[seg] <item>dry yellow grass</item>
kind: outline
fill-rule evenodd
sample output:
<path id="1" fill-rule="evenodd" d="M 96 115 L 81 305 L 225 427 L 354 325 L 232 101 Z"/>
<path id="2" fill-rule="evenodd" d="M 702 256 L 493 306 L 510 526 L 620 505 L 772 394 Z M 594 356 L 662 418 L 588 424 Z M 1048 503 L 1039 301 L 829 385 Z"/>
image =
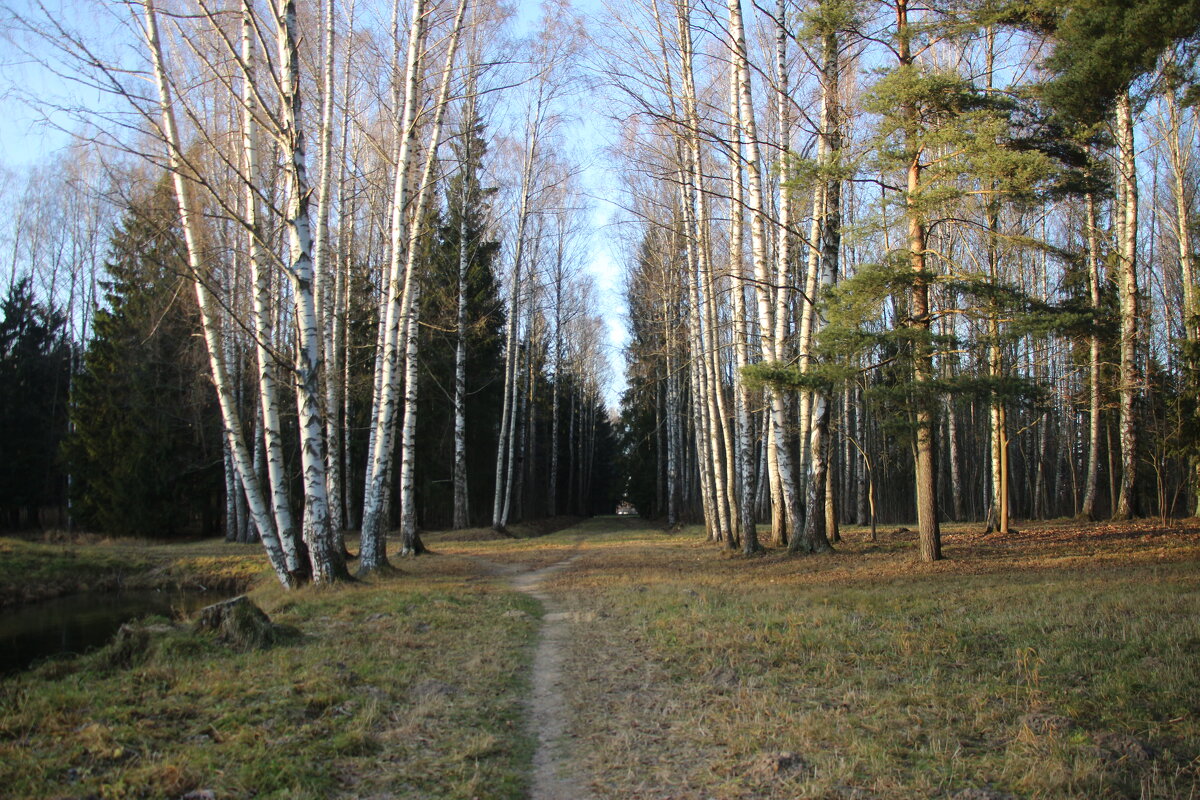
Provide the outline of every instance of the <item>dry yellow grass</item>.
<path id="1" fill-rule="evenodd" d="M 610 533 L 596 526 L 574 568 L 557 576 L 550 587 L 563 595 L 578 621 L 569 667 L 578 765 L 598 798 L 929 798 L 978 789 L 1023 798 L 1181 798 L 1200 796 L 1197 666 L 1200 649 L 1200 540 L 1196 526 L 1042 524 L 1010 537 L 987 537 L 953 526 L 946 535 L 949 560 L 929 566 L 914 562 L 915 534 L 891 532 L 872 544 L 856 529 L 831 557 L 790 558 L 778 552 L 744 560 L 698 540 L 698 530 L 669 534 L 609 520 Z"/>
<path id="2" fill-rule="evenodd" d="M 480 569 L 465 559 L 442 557 L 405 561 L 389 576 L 335 588 L 309 587 L 289 592 L 267 579 L 251 594 L 274 619 L 297 632 L 269 649 L 242 652 L 185 629 L 155 634 L 146 650 L 128 655 L 115 646 L 76 659 L 52 661 L 30 672 L 0 680 L 0 798 L 178 798 L 190 792 L 210 792 L 217 798 L 440 798 L 514 800 L 524 796 L 532 744 L 522 723 L 537 608 L 532 600 L 482 576 Z"/>
<path id="3" fill-rule="evenodd" d="M 537 610 L 532 600 L 510 591 L 506 577 L 580 556 L 545 582 L 572 623 L 565 668 L 573 770 L 595 798 L 803 798 L 905 800 L 988 790 L 974 798 L 1199 798 L 1200 526 L 1193 520 L 1172 525 L 1034 524 L 1009 537 L 985 536 L 969 526 L 947 526 L 944 563 L 915 562 L 915 533 L 890 530 L 873 543 L 855 528 L 830 556 L 792 558 L 779 551 L 744 559 L 703 541 L 698 528 L 666 533 L 633 519 L 590 520 L 538 539 L 430 534 L 425 541 L 437 555 L 399 563 L 400 575 L 332 591 L 318 588 L 286 593 L 267 580 L 255 593 L 274 618 L 299 628 L 305 639 L 256 654 L 229 653 L 191 635 L 171 636 L 142 660 L 120 670 L 95 657 L 44 669 L 0 686 L 0 785 L 19 796 L 165 797 L 210 787 L 223 796 L 520 798 L 526 789 L 533 743 L 521 724 Z M 261 555 L 209 544 L 149 555 L 148 567 L 221 574 L 262 567 Z M 121 542 L 76 558 L 127 561 Z M 53 548 L 32 557 L 71 557 Z"/>

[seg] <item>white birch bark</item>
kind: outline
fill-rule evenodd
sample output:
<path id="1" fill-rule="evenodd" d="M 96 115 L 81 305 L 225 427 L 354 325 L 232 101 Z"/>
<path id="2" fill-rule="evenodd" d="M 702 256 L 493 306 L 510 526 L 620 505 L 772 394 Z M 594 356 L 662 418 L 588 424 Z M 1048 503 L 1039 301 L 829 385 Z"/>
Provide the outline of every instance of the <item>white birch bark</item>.
<path id="1" fill-rule="evenodd" d="M 466 344 L 467 328 L 467 284 L 469 261 L 467 210 L 469 178 L 474 175 L 471 147 L 472 135 L 470 128 L 475 118 L 475 102 L 474 81 L 467 88 L 467 98 L 464 110 L 464 153 L 460 164 L 461 186 L 458 255 L 455 369 L 454 393 L 453 529 L 465 529 L 469 523 L 468 491 L 466 465 Z"/>
<path id="2" fill-rule="evenodd" d="M 403 301 L 407 309 L 404 416 L 401 442 L 400 499 L 402 533 L 405 554 L 416 554 L 424 550 L 416 533 L 414 470 L 418 385 L 419 302 L 420 284 L 416 274 L 419 240 L 422 233 L 421 225 L 432 189 L 434 172 L 449 95 L 452 73 L 468 0 L 460 0 L 446 54 L 423 168 L 418 186 L 406 249 L 407 255 L 404 276 Z"/>
<path id="3" fill-rule="evenodd" d="M 145 24 L 143 30 L 151 58 L 161 115 L 161 133 L 167 148 L 174 190 L 184 236 L 189 268 L 197 297 L 213 381 L 216 388 L 227 442 L 245 489 L 245 495 L 276 577 L 285 587 L 293 584 L 275 528 L 253 469 L 252 455 L 246 444 L 223 357 L 215 301 L 205 283 L 207 278 L 201 244 L 201 237 L 186 176 L 187 169 L 174 112 L 170 83 L 167 76 L 159 34 L 154 0 L 144 0 Z"/>
<path id="4" fill-rule="evenodd" d="M 776 281 L 774 305 L 777 325 L 766 333 L 782 342 L 786 331 L 787 310 L 790 304 L 791 238 L 791 191 L 786 184 L 787 166 L 791 150 L 791 129 L 789 83 L 787 56 L 788 31 L 786 24 L 786 0 L 778 0 L 776 8 L 775 51 L 778 90 L 776 94 L 781 156 L 781 182 L 778 209 L 778 227 L 776 241 Z M 770 490 L 771 540 L 781 546 L 787 543 L 789 524 L 779 461 L 776 430 L 780 425 L 772 404 L 766 413 L 768 430 L 764 446 L 767 452 L 767 482 Z M 767 320 L 760 320 L 760 326 L 767 324 Z"/>
<path id="5" fill-rule="evenodd" d="M 742 374 L 749 361 L 749 338 L 743 260 L 743 212 L 741 151 L 739 146 L 740 132 L 736 71 L 730 70 L 730 146 L 734 148 L 730 162 L 731 174 L 729 257 L 730 290 L 733 296 L 733 330 L 735 369 L 734 378 L 736 429 L 735 471 L 736 475 L 737 531 L 742 543 L 743 552 L 748 555 L 760 551 L 754 515 L 755 484 L 753 448 L 754 427 L 752 422 L 751 397 Z"/>
<path id="6" fill-rule="evenodd" d="M 241 48 L 243 71 L 243 142 L 245 178 L 245 221 L 248 232 L 248 259 L 254 291 L 251 319 L 255 334 L 255 346 L 258 375 L 258 402 L 263 422 L 263 437 L 266 448 L 267 476 L 277 532 L 291 573 L 298 576 L 308 573 L 308 564 L 302 562 L 296 546 L 296 531 L 288 491 L 288 478 L 284 460 L 282 430 L 279 410 L 278 389 L 275 378 L 275 357 L 270 348 L 274 340 L 272 321 L 270 275 L 266 267 L 260 218 L 258 143 L 256 117 L 258 110 L 256 80 L 255 34 L 251 5 L 244 1 Z"/>
<path id="7" fill-rule="evenodd" d="M 1198 304 L 1195 266 L 1191 243 L 1192 216 L 1187 187 L 1190 165 L 1189 150 L 1182 141 L 1183 125 L 1175 87 L 1168 87 L 1166 94 L 1167 116 L 1167 129 L 1164 133 L 1172 172 L 1172 197 L 1175 207 L 1174 232 L 1177 242 L 1183 300 L 1182 318 L 1185 341 L 1190 345 L 1187 360 L 1188 370 L 1194 375 L 1197 369 L 1195 353 L 1197 344 L 1200 340 L 1200 304 Z M 1200 514 L 1200 457 L 1193 455 L 1190 459 L 1189 481 L 1195 512 Z"/>
<path id="8" fill-rule="evenodd" d="M 277 42 L 281 76 L 282 122 L 288 203 L 285 219 L 289 242 L 290 264 L 287 270 L 294 297 L 298 336 L 296 369 L 298 419 L 301 433 L 300 447 L 305 506 L 302 530 L 312 566 L 314 583 L 326 583 L 347 576 L 340 549 L 334 546 L 330 524 L 321 393 L 318 378 L 321 330 L 313 283 L 312 244 L 309 223 L 309 188 L 306 171 L 299 76 L 299 62 L 295 0 L 278 0 L 277 22 Z"/>
<path id="9" fill-rule="evenodd" d="M 1099 333 L 1094 332 L 1089 338 L 1089 400 L 1088 423 L 1088 456 L 1084 490 L 1084 497 L 1080 511 L 1080 517 L 1090 520 L 1095 519 L 1095 508 L 1098 490 L 1098 477 L 1101 431 L 1101 339 Z M 1089 192 L 1086 198 L 1086 227 L 1089 299 L 1094 313 L 1099 315 L 1102 300 L 1101 295 L 1100 265 L 1096 206 L 1094 196 Z"/>
<path id="10" fill-rule="evenodd" d="M 687 274 L 685 285 L 690 296 L 688 304 L 690 354 L 690 373 L 701 495 L 707 533 L 710 540 L 717 541 L 723 538 L 728 528 L 724 513 L 724 500 L 717 493 L 714 471 L 715 457 L 713 450 L 712 422 L 708 400 L 707 362 L 702 332 L 700 287 L 698 276 L 706 272 L 699 265 L 707 255 L 703 229 L 707 222 L 707 208 L 703 193 L 699 138 L 699 128 L 693 72 L 693 55 L 691 37 L 690 3 L 685 0 L 676 4 L 679 42 L 682 64 L 682 85 L 685 136 L 680 184 L 686 232 L 685 239 Z"/>
<path id="11" fill-rule="evenodd" d="M 1114 519 L 1129 519 L 1136 513 L 1137 431 L 1135 404 L 1140 382 L 1137 367 L 1138 288 L 1136 254 L 1138 223 L 1138 199 L 1136 157 L 1132 108 L 1127 92 L 1118 99 L 1116 135 L 1119 156 L 1119 177 L 1122 221 L 1120 233 L 1119 289 L 1120 307 L 1120 341 L 1119 434 L 1121 458 L 1121 477 Z"/>
<path id="12" fill-rule="evenodd" d="M 729 34 L 738 86 L 740 123 L 742 139 L 741 145 L 746 157 L 747 177 L 747 196 L 751 226 L 751 250 L 759 309 L 759 322 L 763 335 L 763 353 L 767 361 L 780 361 L 783 347 L 779 315 L 772 303 L 773 299 L 778 303 L 780 298 L 772 298 L 770 286 L 779 286 L 777 294 L 783 295 L 785 282 L 772 275 L 768 267 L 768 260 L 765 209 L 757 128 L 754 111 L 741 5 L 739 0 L 727 0 Z M 776 456 L 786 512 L 792 530 L 796 532 L 803 517 L 791 454 L 786 445 L 785 426 L 786 408 L 782 392 L 768 389 L 776 448 Z"/>
<path id="13" fill-rule="evenodd" d="M 502 406 L 501 427 L 497 450 L 492 528 L 499 532 L 505 531 L 507 520 L 506 506 L 509 502 L 506 476 L 511 469 L 513 432 L 513 410 L 517 388 L 518 354 L 518 321 L 520 310 L 521 275 L 527 225 L 530 211 L 534 163 L 537 155 L 542 110 L 539 104 L 526 128 L 526 146 L 523 158 L 520 196 L 514 244 L 514 257 L 510 284 L 509 317 L 507 321 L 504 398 Z"/>
<path id="14" fill-rule="evenodd" d="M 401 327 L 409 310 L 403 305 L 404 249 L 407 229 L 405 218 L 408 194 L 409 164 L 415 141 L 421 58 L 424 40 L 426 8 L 425 0 L 413 0 L 406 57 L 403 105 L 398 135 L 390 213 L 391 228 L 390 233 L 389 263 L 378 337 L 370 448 L 366 473 L 359 570 L 361 574 L 386 566 L 385 509 L 391 465 L 400 367 Z"/>
<path id="15" fill-rule="evenodd" d="M 321 75 L 321 105 L 318 141 L 319 160 L 317 186 L 316 233 L 313 252 L 314 292 L 322 323 L 320 347 L 323 370 L 323 413 L 326 441 L 326 468 L 329 497 L 330 526 L 337 550 L 344 551 L 343 488 L 341 469 L 338 390 L 339 384 L 335 323 L 337 316 L 338 284 L 337 259 L 333 257 L 329 241 L 329 221 L 332 193 L 332 172 L 335 47 L 334 0 L 324 0 L 321 25 L 323 47 Z M 348 82 L 350 71 L 348 60 L 343 68 Z M 343 120 L 343 154 L 346 128 L 349 120 Z M 351 31 L 347 31 L 346 40 L 350 40 Z M 353 16 L 353 1 L 349 12 Z"/>
<path id="16" fill-rule="evenodd" d="M 821 75 L 822 91 L 819 163 L 824 173 L 818 182 L 822 192 L 813 200 L 821 209 L 820 229 L 821 233 L 820 282 L 808 299 L 808 341 L 802 344 L 802 369 L 807 370 L 812 361 L 811 350 L 813 338 L 821 323 L 815 304 L 819 296 L 837 280 L 840 244 L 840 178 L 831 174 L 840 144 L 838 103 L 840 59 L 839 41 L 836 32 L 826 32 L 822 37 L 822 56 Z M 831 448 L 829 433 L 831 396 L 828 389 L 824 387 L 811 391 L 812 416 L 810 421 L 809 456 L 810 467 L 804 537 L 805 550 L 820 552 L 830 550 L 829 537 L 836 533 L 836 517 L 830 501 L 832 476 L 828 461 Z"/>

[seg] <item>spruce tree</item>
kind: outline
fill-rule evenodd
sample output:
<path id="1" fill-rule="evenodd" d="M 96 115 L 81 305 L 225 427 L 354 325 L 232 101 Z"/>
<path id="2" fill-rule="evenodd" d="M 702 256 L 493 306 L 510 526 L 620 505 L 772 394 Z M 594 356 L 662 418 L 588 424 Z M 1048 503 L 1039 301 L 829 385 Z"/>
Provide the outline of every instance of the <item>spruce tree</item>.
<path id="1" fill-rule="evenodd" d="M 84 354 L 82 371 L 76 381 L 73 402 L 74 432 L 66 449 L 77 479 L 72 490 L 81 523 L 113 535 L 170 536 L 211 526 L 216 520 L 222 483 L 219 421 L 210 385 L 204 378 L 206 364 L 195 299 L 184 283 L 186 263 L 169 196 L 161 190 L 146 201 L 127 210 L 112 236 L 103 307 L 96 309 L 93 338 Z"/>
<path id="2" fill-rule="evenodd" d="M 59 464 L 59 449 L 67 428 L 67 398 L 70 381 L 71 344 L 66 340 L 66 316 L 48 303 L 39 303 L 34 297 L 30 279 L 23 279 L 12 285 L 0 309 L 0 454 L 0 526 L 15 528 L 40 525 L 40 510 L 45 506 L 61 503 L 65 498 L 65 478 Z"/>

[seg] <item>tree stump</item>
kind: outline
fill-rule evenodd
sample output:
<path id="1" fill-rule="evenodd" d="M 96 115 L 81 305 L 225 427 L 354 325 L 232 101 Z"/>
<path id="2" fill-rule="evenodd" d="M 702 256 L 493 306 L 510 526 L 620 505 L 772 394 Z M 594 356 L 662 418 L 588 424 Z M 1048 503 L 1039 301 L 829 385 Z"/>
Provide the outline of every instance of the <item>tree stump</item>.
<path id="1" fill-rule="evenodd" d="M 244 650 L 266 648 L 277 641 L 276 627 L 265 613 L 244 595 L 201 608 L 193 624 L 193 629 L 198 632 L 213 632 L 222 641 L 236 648 Z"/>

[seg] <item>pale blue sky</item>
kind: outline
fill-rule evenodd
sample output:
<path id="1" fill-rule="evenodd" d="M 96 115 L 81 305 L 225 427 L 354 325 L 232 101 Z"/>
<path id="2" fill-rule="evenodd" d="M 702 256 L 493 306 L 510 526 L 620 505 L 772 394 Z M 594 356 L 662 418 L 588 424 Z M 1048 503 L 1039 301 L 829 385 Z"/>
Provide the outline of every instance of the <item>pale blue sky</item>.
<path id="1" fill-rule="evenodd" d="M 623 271 L 620 238 L 614 226 L 620 212 L 614 200 L 621 192 L 603 150 L 609 135 L 609 121 L 597 110 L 601 104 L 585 97 L 578 107 L 578 119 L 572 123 L 569 138 L 583 167 L 583 183 L 592 203 L 592 233 L 588 268 L 608 331 L 611 382 L 606 391 L 607 402 L 615 410 L 624 385 L 622 349 L 627 339 L 623 293 Z M 30 106 L 21 95 L 61 100 L 69 95 L 71 103 L 86 106 L 106 102 L 99 94 L 67 85 L 43 67 L 31 61 L 10 39 L 0 39 L 0 169 L 17 171 L 41 161 L 67 145 L 70 137 L 45 122 L 45 111 Z M 533 26 L 541 15 L 541 3 L 525 0 L 517 4 L 519 26 Z M 0 0 L 0 18 L 6 21 L 12 13 L 24 14 L 29 0 Z M 600 10 L 600 0 L 573 0 L 574 7 L 584 14 Z M 60 7 L 70 18 L 80 5 L 67 0 L 48 0 L 47 5 Z M 73 128 L 69 120 L 60 117 L 60 123 Z"/>

